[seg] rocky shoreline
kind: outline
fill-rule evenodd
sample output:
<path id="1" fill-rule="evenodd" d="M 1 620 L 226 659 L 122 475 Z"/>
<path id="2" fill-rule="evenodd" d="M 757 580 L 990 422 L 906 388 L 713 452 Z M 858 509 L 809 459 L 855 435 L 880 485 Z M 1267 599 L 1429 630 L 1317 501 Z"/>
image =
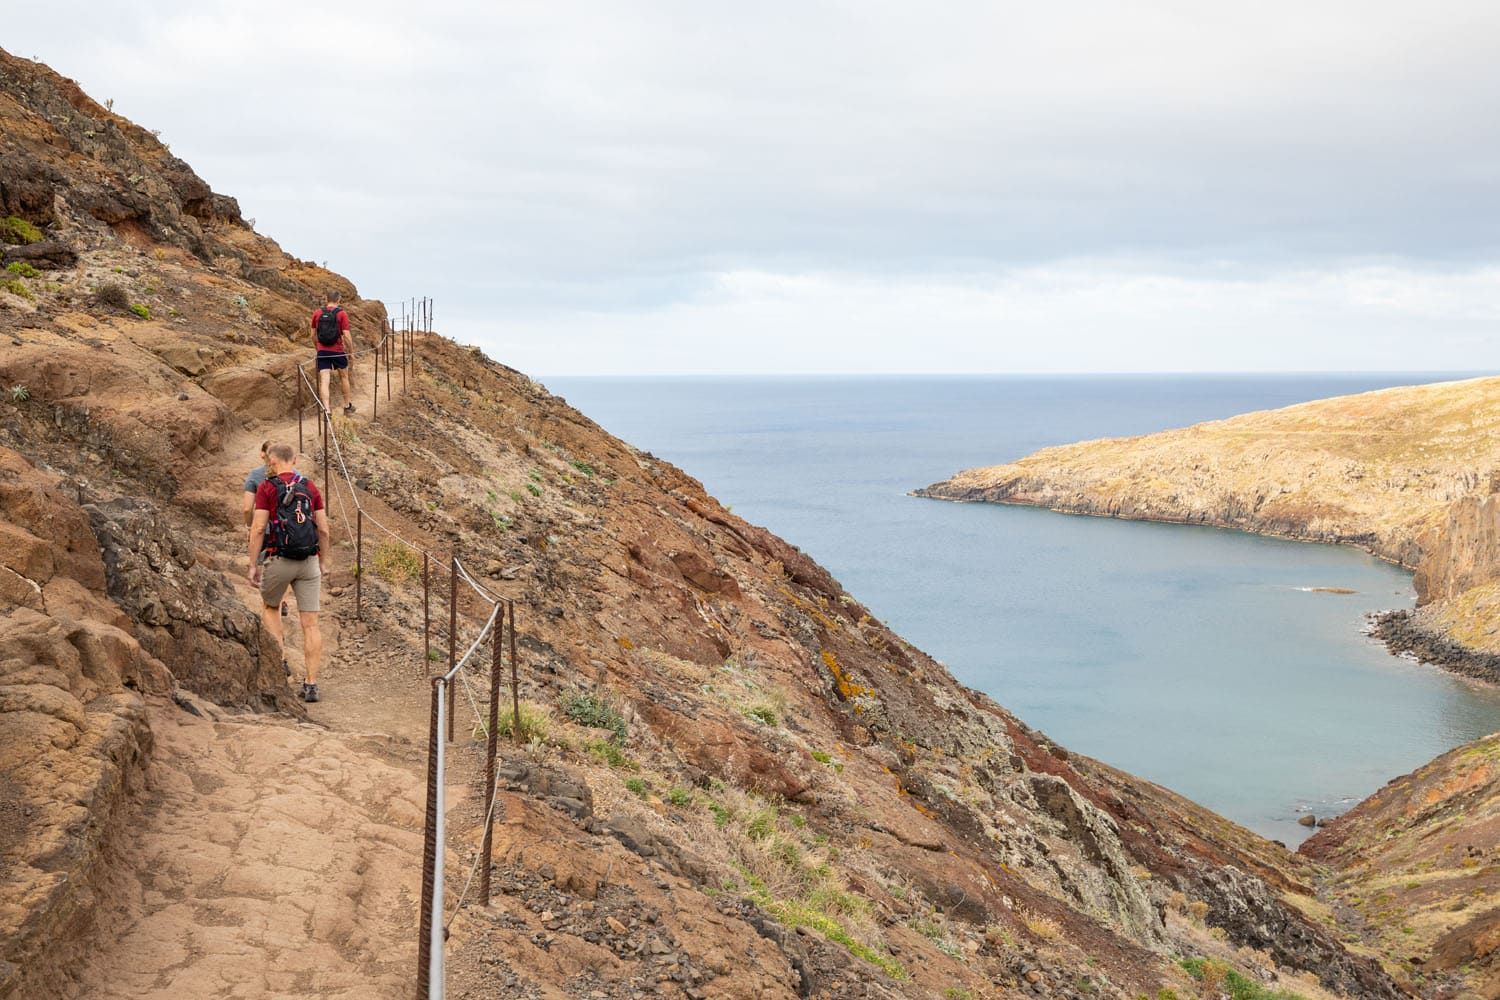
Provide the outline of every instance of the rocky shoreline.
<path id="1" fill-rule="evenodd" d="M 1433 665 L 1461 676 L 1491 684 L 1500 684 L 1500 655 L 1472 650 L 1452 639 L 1423 626 L 1415 612 L 1406 609 L 1370 614 L 1372 624 L 1371 635 L 1381 640 L 1394 655 L 1410 654 L 1423 663 Z"/>

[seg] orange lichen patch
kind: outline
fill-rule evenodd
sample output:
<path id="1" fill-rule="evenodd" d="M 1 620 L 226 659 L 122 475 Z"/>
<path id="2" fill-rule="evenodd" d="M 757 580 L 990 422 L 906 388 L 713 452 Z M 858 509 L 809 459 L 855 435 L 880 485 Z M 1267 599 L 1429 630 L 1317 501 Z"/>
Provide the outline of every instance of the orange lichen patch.
<path id="1" fill-rule="evenodd" d="M 620 636 L 615 638 L 617 643 L 623 650 L 631 650 L 635 648 L 634 644 L 628 637 Z"/>
<path id="2" fill-rule="evenodd" d="M 872 693 L 871 689 L 853 683 L 843 669 L 832 651 L 823 648 L 820 653 L 821 658 L 833 677 L 836 685 L 836 689 L 842 700 L 849 701 L 864 695 L 868 695 Z"/>

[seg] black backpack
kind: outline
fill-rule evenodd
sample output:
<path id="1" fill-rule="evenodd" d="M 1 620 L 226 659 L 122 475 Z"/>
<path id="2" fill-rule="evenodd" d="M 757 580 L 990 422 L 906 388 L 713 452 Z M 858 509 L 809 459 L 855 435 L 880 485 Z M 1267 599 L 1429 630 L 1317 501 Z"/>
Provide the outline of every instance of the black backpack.
<path id="1" fill-rule="evenodd" d="M 339 307 L 330 308 L 326 307 L 320 311 L 316 327 L 316 338 L 319 345 L 325 347 L 331 347 L 339 343 L 342 333 L 340 326 L 339 317 L 343 310 Z"/>
<path id="2" fill-rule="evenodd" d="M 279 475 L 270 477 L 276 490 L 277 502 L 267 524 L 265 548 L 271 553 L 282 558 L 297 560 L 306 559 L 319 553 L 319 542 L 317 528 L 313 518 L 313 501 L 307 480 L 298 473 L 290 484 L 282 480 Z"/>

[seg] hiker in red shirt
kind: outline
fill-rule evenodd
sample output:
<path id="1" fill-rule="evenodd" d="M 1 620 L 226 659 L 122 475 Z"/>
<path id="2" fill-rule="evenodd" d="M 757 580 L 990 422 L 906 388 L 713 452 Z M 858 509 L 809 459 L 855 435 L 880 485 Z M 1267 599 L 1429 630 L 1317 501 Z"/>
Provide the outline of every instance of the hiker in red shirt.
<path id="1" fill-rule="evenodd" d="M 347 313 L 340 306 L 341 293 L 331 289 L 327 294 L 326 305 L 312 315 L 311 324 L 316 350 L 316 365 L 319 382 L 319 395 L 325 409 L 331 413 L 330 400 L 331 371 L 338 370 L 345 404 L 344 412 L 351 415 L 355 410 L 352 398 L 349 366 L 354 347 Z"/>
<path id="2" fill-rule="evenodd" d="M 278 443 L 268 449 L 267 478 L 256 487 L 254 516 L 248 534 L 249 582 L 261 591 L 263 629 L 274 638 L 285 659 L 283 629 L 279 606 L 289 586 L 295 595 L 303 636 L 305 678 L 299 697 L 311 703 L 319 700 L 317 680 L 322 654 L 322 641 L 318 618 L 321 578 L 328 568 L 330 535 L 323 498 L 315 485 L 294 471 L 294 452 L 290 445 Z"/>

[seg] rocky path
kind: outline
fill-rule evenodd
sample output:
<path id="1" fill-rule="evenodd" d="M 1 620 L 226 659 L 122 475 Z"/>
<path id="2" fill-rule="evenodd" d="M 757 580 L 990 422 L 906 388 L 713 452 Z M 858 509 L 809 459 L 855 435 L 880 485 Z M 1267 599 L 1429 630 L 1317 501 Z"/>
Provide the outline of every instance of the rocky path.
<path id="1" fill-rule="evenodd" d="M 398 635 L 385 636 L 389 657 L 364 649 L 366 626 L 353 621 L 352 597 L 331 594 L 352 567 L 352 553 L 340 551 L 324 595 L 325 675 L 332 698 L 310 708 L 311 724 L 265 716 L 232 716 L 192 698 L 155 705 L 150 716 L 155 738 L 150 789 L 117 839 L 89 948 L 72 966 L 59 995 L 84 1000 L 269 997 L 379 998 L 409 996 L 414 981 L 425 787 L 425 687 Z M 237 515 L 241 481 L 263 438 L 296 441 L 294 421 L 234 433 L 221 452 L 190 471 L 199 486 L 231 494 Z M 219 536 L 226 549 L 220 560 L 249 608 L 259 601 L 234 568 L 243 561 L 243 529 L 236 521 Z M 295 615 L 287 621 L 288 657 L 300 673 L 300 634 Z M 397 632 L 410 622 L 387 622 Z"/>
<path id="2" fill-rule="evenodd" d="M 154 708 L 152 720 L 157 742 L 150 795 L 133 816 L 102 896 L 93 948 L 81 958 L 62 996 L 91 1000 L 292 996 L 344 999 L 409 996 L 416 960 L 414 922 L 420 891 L 423 785 L 421 748 L 385 737 L 336 734 L 316 726 L 260 717 L 226 718 L 209 706 L 189 702 L 202 716 L 168 702 Z"/>

